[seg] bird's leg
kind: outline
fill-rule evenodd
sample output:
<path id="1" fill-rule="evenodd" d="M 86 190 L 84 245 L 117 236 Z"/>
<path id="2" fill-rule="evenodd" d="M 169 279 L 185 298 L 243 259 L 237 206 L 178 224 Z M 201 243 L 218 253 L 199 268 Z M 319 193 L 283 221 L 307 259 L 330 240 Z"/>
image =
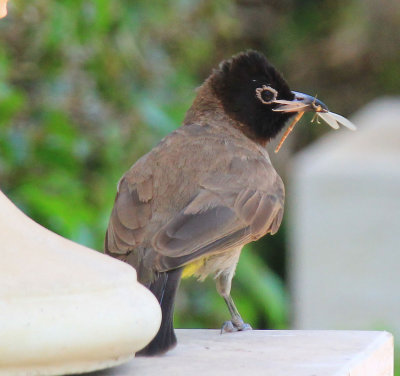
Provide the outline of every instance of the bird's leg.
<path id="1" fill-rule="evenodd" d="M 221 329 L 221 333 L 232 332 L 238 331 L 251 330 L 252 329 L 250 325 L 249 324 L 244 322 L 233 301 L 232 297 L 229 295 L 225 297 L 224 298 L 224 299 L 228 307 L 229 311 L 231 315 L 231 320 L 224 323 Z"/>
<path id="2" fill-rule="evenodd" d="M 221 273 L 216 279 L 216 287 L 218 292 L 224 299 L 227 305 L 229 311 L 231 315 L 231 320 L 224 323 L 221 329 L 221 333 L 234 332 L 238 331 L 251 330 L 251 326 L 247 323 L 244 322 L 239 312 L 236 307 L 232 298 L 230 294 L 232 277 L 233 277 L 234 269 L 226 272 Z"/>

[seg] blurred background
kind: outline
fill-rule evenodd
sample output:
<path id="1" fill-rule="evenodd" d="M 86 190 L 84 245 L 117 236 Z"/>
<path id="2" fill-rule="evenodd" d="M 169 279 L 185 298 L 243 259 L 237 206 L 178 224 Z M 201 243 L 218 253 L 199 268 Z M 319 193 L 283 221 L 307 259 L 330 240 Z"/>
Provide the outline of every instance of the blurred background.
<path id="1" fill-rule="evenodd" d="M 195 90 L 220 61 L 250 47 L 262 51 L 284 75 L 292 89 L 318 96 L 334 111 L 348 117 L 376 97 L 400 95 L 400 3 L 396 0 L 330 0 L 326 1 L 296 0 L 251 0 L 97 1 L 10 0 L 8 17 L 0 21 L 0 188 L 19 207 L 37 222 L 63 236 L 101 251 L 118 180 L 125 171 L 165 135 L 179 126 L 195 95 Z M 288 328 L 293 324 L 287 259 L 290 252 L 287 240 L 290 230 L 287 219 L 291 215 L 289 206 L 286 211 L 284 223 L 277 235 L 265 238 L 248 246 L 241 258 L 233 285 L 233 296 L 243 317 L 255 328 Z M 176 313 L 176 327 L 218 327 L 229 317 L 225 304 L 215 291 L 214 282 L 210 279 L 201 284 L 189 279 L 182 283 Z M 294 154 L 331 130 L 325 125 L 308 125 L 310 118 L 305 117 L 276 157 L 269 148 L 275 167 L 290 188 L 289 167 Z"/>

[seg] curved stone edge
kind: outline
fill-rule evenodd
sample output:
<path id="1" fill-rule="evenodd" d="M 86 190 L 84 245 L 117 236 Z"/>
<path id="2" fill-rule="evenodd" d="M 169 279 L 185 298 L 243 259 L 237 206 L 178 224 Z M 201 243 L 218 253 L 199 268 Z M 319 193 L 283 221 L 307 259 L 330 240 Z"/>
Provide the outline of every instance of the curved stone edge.
<path id="1" fill-rule="evenodd" d="M 30 299 L 9 299 L 0 303 L 0 375 L 46 375 L 85 372 L 112 366 L 130 359 L 153 338 L 159 327 L 161 314 L 155 297 L 139 284 L 131 286 L 87 293 L 49 297 L 34 297 Z"/>
<path id="2" fill-rule="evenodd" d="M 154 295 L 137 281 L 135 270 L 129 265 L 64 238 L 39 225 L 23 213 L 0 191 L 0 214 L 2 246 L 0 250 L 2 261 L 0 265 L 0 282 L 4 279 L 0 293 L 0 375 L 59 375 L 98 370 L 120 364 L 130 359 L 154 337 L 158 330 L 161 320 L 161 309 Z"/>

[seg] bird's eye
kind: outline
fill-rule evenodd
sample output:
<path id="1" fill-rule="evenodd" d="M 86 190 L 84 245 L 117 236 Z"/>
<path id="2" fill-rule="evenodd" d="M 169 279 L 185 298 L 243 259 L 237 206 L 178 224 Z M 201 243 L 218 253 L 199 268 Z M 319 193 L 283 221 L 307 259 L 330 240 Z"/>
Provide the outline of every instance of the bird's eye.
<path id="1" fill-rule="evenodd" d="M 256 89 L 256 97 L 264 104 L 270 104 L 274 101 L 276 100 L 278 93 L 275 89 L 269 86 L 264 85 L 261 87 Z"/>

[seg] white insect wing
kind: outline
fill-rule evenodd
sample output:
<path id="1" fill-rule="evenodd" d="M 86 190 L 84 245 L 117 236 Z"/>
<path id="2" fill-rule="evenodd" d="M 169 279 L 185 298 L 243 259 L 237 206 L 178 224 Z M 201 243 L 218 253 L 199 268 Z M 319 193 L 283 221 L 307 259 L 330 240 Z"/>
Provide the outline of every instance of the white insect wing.
<path id="1" fill-rule="evenodd" d="M 357 130 L 356 126 L 346 118 L 340 115 L 335 113 L 329 112 L 330 115 L 340 124 L 341 124 L 349 129 L 354 131 Z"/>
<path id="2" fill-rule="evenodd" d="M 340 128 L 338 123 L 334 117 L 333 117 L 331 112 L 317 112 L 318 116 L 323 120 L 330 126 L 334 129 L 338 129 Z"/>

